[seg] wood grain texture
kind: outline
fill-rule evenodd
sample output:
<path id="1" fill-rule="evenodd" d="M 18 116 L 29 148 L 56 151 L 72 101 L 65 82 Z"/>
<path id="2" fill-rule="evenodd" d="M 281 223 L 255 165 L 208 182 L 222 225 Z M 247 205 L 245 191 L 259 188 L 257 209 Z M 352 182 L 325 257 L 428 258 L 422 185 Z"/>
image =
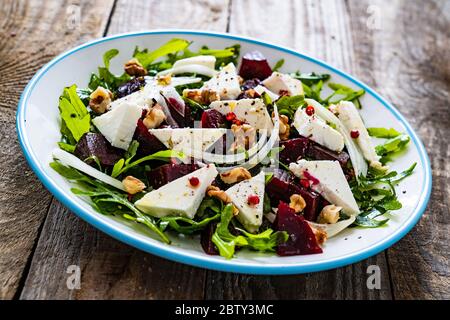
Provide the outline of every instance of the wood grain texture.
<path id="1" fill-rule="evenodd" d="M 423 217 L 412 231 L 402 240 L 388 250 L 388 255 L 392 278 L 394 296 L 398 299 L 450 299 L 449 241 L 450 229 L 449 225 L 450 167 L 448 160 L 450 156 L 450 148 L 447 141 L 450 125 L 450 111 L 448 102 L 450 97 L 450 20 L 450 1 L 394 1 L 394 12 L 384 14 L 382 1 L 370 1 L 370 4 L 382 12 L 381 21 L 378 29 L 371 30 L 366 38 L 366 42 L 358 44 L 355 56 L 356 63 L 361 64 L 371 56 L 371 61 L 368 70 L 372 70 L 372 84 L 402 112 L 422 139 L 430 158 L 433 172 L 433 188 L 429 205 Z M 351 14 L 357 16 L 366 9 L 358 2 L 352 3 Z M 352 30 L 363 30 L 365 22 L 355 18 L 352 22 Z"/>
<path id="2" fill-rule="evenodd" d="M 230 23 L 230 32 L 243 34 L 263 39 L 293 48 L 324 60 L 339 68 L 357 76 L 361 75 L 353 54 L 355 48 L 352 37 L 354 31 L 350 27 L 350 16 L 344 1 L 271 1 L 251 0 L 249 1 L 233 1 Z M 347 267 L 324 272 L 304 275 L 276 277 L 239 275 L 235 274 L 224 274 L 216 272 L 208 272 L 206 291 L 206 298 L 245 299 L 387 299 L 392 298 L 387 264 L 385 254 L 381 253 L 375 257 Z M 368 275 L 366 272 L 369 265 L 379 265 L 381 272 L 381 290 L 368 290 L 366 283 Z M 284 17 L 277 20 L 273 17 Z M 354 37 L 364 37 L 359 34 Z"/>
<path id="3" fill-rule="evenodd" d="M 9 0 L 3 0 L 0 7 L 0 79 L 0 151 L 2 162 L 2 168 L 0 175 L 0 298 L 11 298 L 15 295 L 29 258 L 35 244 L 39 231 L 51 200 L 51 196 L 43 187 L 26 163 L 21 151 L 16 137 L 15 122 L 15 112 L 20 95 L 32 75 L 45 63 L 68 47 L 102 34 L 112 1 L 94 1 L 80 5 L 69 7 L 71 1 L 41 1 L 37 2 Z M 72 19 L 78 11 L 81 13 L 80 20 Z"/>
<path id="4" fill-rule="evenodd" d="M 206 271 L 155 257 L 119 242 L 107 236 L 80 220 L 57 202 L 53 201 L 33 258 L 32 265 L 21 296 L 22 299 L 188 299 L 203 299 Z M 227 22 L 228 1 L 178 1 L 174 2 L 148 1 L 117 1 L 107 34 L 111 34 L 144 29 L 161 28 L 169 26 L 183 28 L 196 28 L 225 31 Z M 66 268 L 73 264 L 80 266 L 82 277 L 81 290 L 69 290 L 66 285 L 67 277 Z"/>

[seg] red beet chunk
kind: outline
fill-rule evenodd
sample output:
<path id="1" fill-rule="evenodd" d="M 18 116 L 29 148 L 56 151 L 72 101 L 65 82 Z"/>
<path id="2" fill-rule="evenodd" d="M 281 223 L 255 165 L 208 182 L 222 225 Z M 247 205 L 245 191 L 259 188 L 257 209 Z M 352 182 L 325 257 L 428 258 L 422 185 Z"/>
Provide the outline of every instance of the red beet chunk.
<path id="1" fill-rule="evenodd" d="M 257 51 L 254 51 L 247 53 L 243 56 L 241 66 L 238 74 L 246 80 L 256 78 L 260 80 L 264 80 L 272 74 L 272 70 L 268 63 L 266 59 L 261 52 Z"/>
<path id="2" fill-rule="evenodd" d="M 152 170 L 147 173 L 147 177 L 150 185 L 155 189 L 156 189 L 168 183 L 192 172 L 198 169 L 198 165 L 194 164 L 180 164 L 170 163 L 158 167 Z"/>
<path id="3" fill-rule="evenodd" d="M 284 147 L 282 151 L 279 154 L 279 160 L 283 163 L 288 165 L 289 163 L 294 162 L 301 158 L 304 158 L 307 152 L 310 145 L 310 140 L 304 137 L 295 138 L 283 141 L 280 144 L 281 147 Z"/>
<path id="4" fill-rule="evenodd" d="M 140 156 L 144 156 L 152 154 L 158 151 L 167 149 L 163 143 L 148 131 L 147 127 L 146 127 L 140 118 L 137 123 L 137 127 L 134 136 L 134 140 L 138 141 L 139 145 L 137 153 Z"/>
<path id="5" fill-rule="evenodd" d="M 277 230 L 282 231 L 286 231 L 289 236 L 288 242 L 278 245 L 277 250 L 277 254 L 281 256 L 304 255 L 321 253 L 323 252 L 319 245 L 311 228 L 306 220 L 300 215 L 295 214 L 295 211 L 289 207 L 289 205 L 281 201 L 278 208 L 277 218 L 275 222 Z"/>
<path id="6" fill-rule="evenodd" d="M 123 151 L 120 149 L 111 146 L 111 145 L 102 134 L 98 133 L 85 133 L 78 142 L 75 149 L 74 153 L 76 156 L 90 165 L 95 167 L 96 163 L 94 159 L 85 160 L 91 157 L 97 157 L 97 158 L 102 166 L 111 166 L 120 159 L 123 155 Z"/>
<path id="7" fill-rule="evenodd" d="M 315 221 L 322 206 L 322 202 L 323 198 L 318 194 L 311 190 L 303 188 L 290 173 L 281 169 L 275 169 L 273 177 L 267 184 L 265 189 L 271 201 L 271 206 L 277 206 L 281 201 L 290 203 L 290 197 L 294 194 L 298 194 L 302 196 L 306 203 L 306 207 L 304 210 L 303 214 L 305 218 L 310 221 Z"/>
<path id="8" fill-rule="evenodd" d="M 334 160 L 339 162 L 341 166 L 341 167 L 345 168 L 346 167 L 349 160 L 349 155 L 344 151 L 338 153 L 328 149 L 320 145 L 315 143 L 311 143 L 307 150 L 306 155 L 310 158 L 314 159 L 315 160 Z"/>
<path id="9" fill-rule="evenodd" d="M 203 112 L 201 119 L 201 127 L 204 128 L 226 128 L 226 118 L 224 115 L 217 111 L 212 109 L 208 109 Z"/>
<path id="10" fill-rule="evenodd" d="M 202 230 L 200 239 L 201 245 L 205 253 L 209 255 L 218 255 L 219 253 L 215 245 L 212 241 L 212 237 L 215 231 L 217 224 L 213 222 L 214 223 L 210 223 L 207 227 Z"/>

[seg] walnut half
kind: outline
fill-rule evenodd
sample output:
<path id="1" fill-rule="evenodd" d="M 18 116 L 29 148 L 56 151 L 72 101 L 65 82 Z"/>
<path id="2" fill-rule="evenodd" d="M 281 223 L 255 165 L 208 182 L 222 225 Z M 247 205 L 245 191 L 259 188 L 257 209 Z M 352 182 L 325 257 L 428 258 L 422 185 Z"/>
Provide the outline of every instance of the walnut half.
<path id="1" fill-rule="evenodd" d="M 324 207 L 319 215 L 318 219 L 318 223 L 327 224 L 332 224 L 336 223 L 339 219 L 339 213 L 342 208 L 343 207 L 336 206 L 332 204 Z"/>
<path id="2" fill-rule="evenodd" d="M 297 213 L 303 211 L 306 206 L 306 203 L 304 199 L 301 195 L 297 194 L 293 194 L 290 198 L 290 202 L 289 206 Z"/>
<path id="3" fill-rule="evenodd" d="M 96 89 L 96 90 L 91 93 L 90 97 L 89 106 L 93 112 L 97 114 L 101 114 L 105 113 L 110 104 L 112 100 L 112 95 L 111 91 L 100 86 Z"/>
<path id="4" fill-rule="evenodd" d="M 142 191 L 146 188 L 145 184 L 140 180 L 132 176 L 128 176 L 124 179 L 123 179 L 122 183 L 124 187 L 126 192 L 133 195 Z"/>
<path id="5" fill-rule="evenodd" d="M 240 167 L 239 167 L 220 174 L 220 177 L 222 181 L 228 184 L 230 184 L 243 181 L 251 178 L 251 174 L 250 173 L 247 169 Z"/>
<path id="6" fill-rule="evenodd" d="M 143 121 L 144 125 L 149 129 L 153 129 L 159 127 L 163 121 L 164 122 L 166 120 L 166 116 L 163 111 L 161 106 L 157 104 L 156 104 L 148 111 Z"/>
<path id="7" fill-rule="evenodd" d="M 142 76 L 143 76 L 147 74 L 147 71 L 143 66 L 136 58 L 132 58 L 127 62 L 125 63 L 124 68 L 125 72 L 131 76 L 137 76 L 135 77 Z"/>
<path id="8" fill-rule="evenodd" d="M 222 201 L 222 202 L 227 204 L 232 202 L 230 197 L 222 190 L 217 186 L 209 185 L 206 191 L 207 196 L 213 197 Z M 239 211 L 233 204 L 233 214 L 236 215 L 240 212 Z"/>

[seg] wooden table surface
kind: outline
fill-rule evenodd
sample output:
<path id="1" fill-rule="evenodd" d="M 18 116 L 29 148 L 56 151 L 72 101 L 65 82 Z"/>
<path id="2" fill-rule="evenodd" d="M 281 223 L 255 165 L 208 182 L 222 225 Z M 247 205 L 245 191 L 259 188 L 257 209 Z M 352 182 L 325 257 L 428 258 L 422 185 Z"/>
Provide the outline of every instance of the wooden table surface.
<path id="1" fill-rule="evenodd" d="M 450 1 L 312 0 L 284 1 L 256 0 L 166 0 L 157 1 L 95 0 L 90 1 L 66 0 L 29 1 L 3 0 L 0 9 L 0 149 L 1 159 L 0 182 L 0 299 L 112 299 L 285 299 L 437 299 L 450 298 L 449 242 L 450 150 L 448 141 L 450 134 Z M 294 276 L 252 276 L 211 271 L 168 261 L 125 245 L 96 230 L 63 207 L 40 183 L 25 161 L 18 143 L 15 128 L 15 113 L 20 94 L 34 73 L 57 54 L 92 39 L 123 32 L 156 28 L 183 28 L 220 31 L 246 35 L 288 46 L 321 59 L 357 77 L 373 87 L 397 107 L 420 135 L 430 156 L 433 172 L 433 189 L 430 202 L 422 219 L 406 237 L 389 249 L 367 260 L 337 270 Z M 366 285 L 368 265 L 378 265 L 381 269 L 381 290 L 369 290 Z M 78 265 L 81 269 L 81 289 L 67 290 L 68 265 Z"/>

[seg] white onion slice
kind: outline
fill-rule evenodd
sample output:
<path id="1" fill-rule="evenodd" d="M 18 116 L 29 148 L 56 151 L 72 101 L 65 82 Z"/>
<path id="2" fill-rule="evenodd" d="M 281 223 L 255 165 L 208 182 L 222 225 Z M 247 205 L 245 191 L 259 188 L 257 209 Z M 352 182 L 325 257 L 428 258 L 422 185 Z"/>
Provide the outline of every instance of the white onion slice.
<path id="1" fill-rule="evenodd" d="M 124 187 L 121 181 L 118 180 L 90 166 L 75 156 L 63 150 L 57 148 L 52 151 L 53 157 L 58 160 L 65 165 L 69 166 L 82 172 L 96 179 L 114 187 L 121 190 L 125 191 Z"/>
<path id="2" fill-rule="evenodd" d="M 351 215 L 348 219 L 340 221 L 336 223 L 332 224 L 321 224 L 308 221 L 308 222 L 312 227 L 324 230 L 327 234 L 327 238 L 331 238 L 339 233 L 344 230 L 354 222 L 356 218 L 356 215 Z"/>
<path id="3" fill-rule="evenodd" d="M 202 79 L 198 77 L 185 77 L 181 76 L 183 77 L 172 77 L 168 86 L 173 86 L 173 87 L 190 84 L 197 83 L 201 81 L 202 81 Z M 158 79 L 154 77 L 145 77 L 146 83 L 147 84 L 154 86 L 164 86 L 160 84 L 159 85 Z"/>
<path id="4" fill-rule="evenodd" d="M 336 126 L 336 130 L 340 132 L 344 138 L 344 141 L 352 163 L 357 179 L 358 179 L 360 175 L 366 176 L 368 168 L 367 164 L 362 154 L 357 146 L 354 142 L 350 135 L 349 131 L 335 115 L 315 100 L 311 99 L 304 99 L 307 103 L 315 108 L 315 112 L 318 116 L 324 120 L 334 124 Z"/>
<path id="5" fill-rule="evenodd" d="M 192 64 L 194 65 L 185 65 L 174 68 L 169 69 L 159 72 L 158 75 L 177 74 L 191 73 L 204 75 L 209 77 L 213 77 L 217 72 L 216 70 L 200 65 L 196 65 Z"/>
<path id="6" fill-rule="evenodd" d="M 253 145 L 250 149 L 245 152 L 241 152 L 236 154 L 232 154 L 224 155 L 214 153 L 206 152 L 203 153 L 203 159 L 208 162 L 212 162 L 216 164 L 230 164 L 243 161 L 248 157 L 249 158 L 253 156 L 263 146 L 266 141 L 267 137 L 267 130 L 261 130 L 262 134 L 257 143 L 258 144 Z"/>
<path id="7" fill-rule="evenodd" d="M 274 126 L 271 132 L 270 138 L 264 146 L 260 148 L 257 154 L 248 160 L 248 161 L 238 165 L 229 167 L 215 167 L 220 172 L 228 171 L 234 168 L 242 167 L 246 169 L 251 169 L 263 160 L 270 152 L 279 138 L 279 125 L 280 125 L 278 109 L 275 103 L 274 105 L 274 118 L 273 122 Z"/>

